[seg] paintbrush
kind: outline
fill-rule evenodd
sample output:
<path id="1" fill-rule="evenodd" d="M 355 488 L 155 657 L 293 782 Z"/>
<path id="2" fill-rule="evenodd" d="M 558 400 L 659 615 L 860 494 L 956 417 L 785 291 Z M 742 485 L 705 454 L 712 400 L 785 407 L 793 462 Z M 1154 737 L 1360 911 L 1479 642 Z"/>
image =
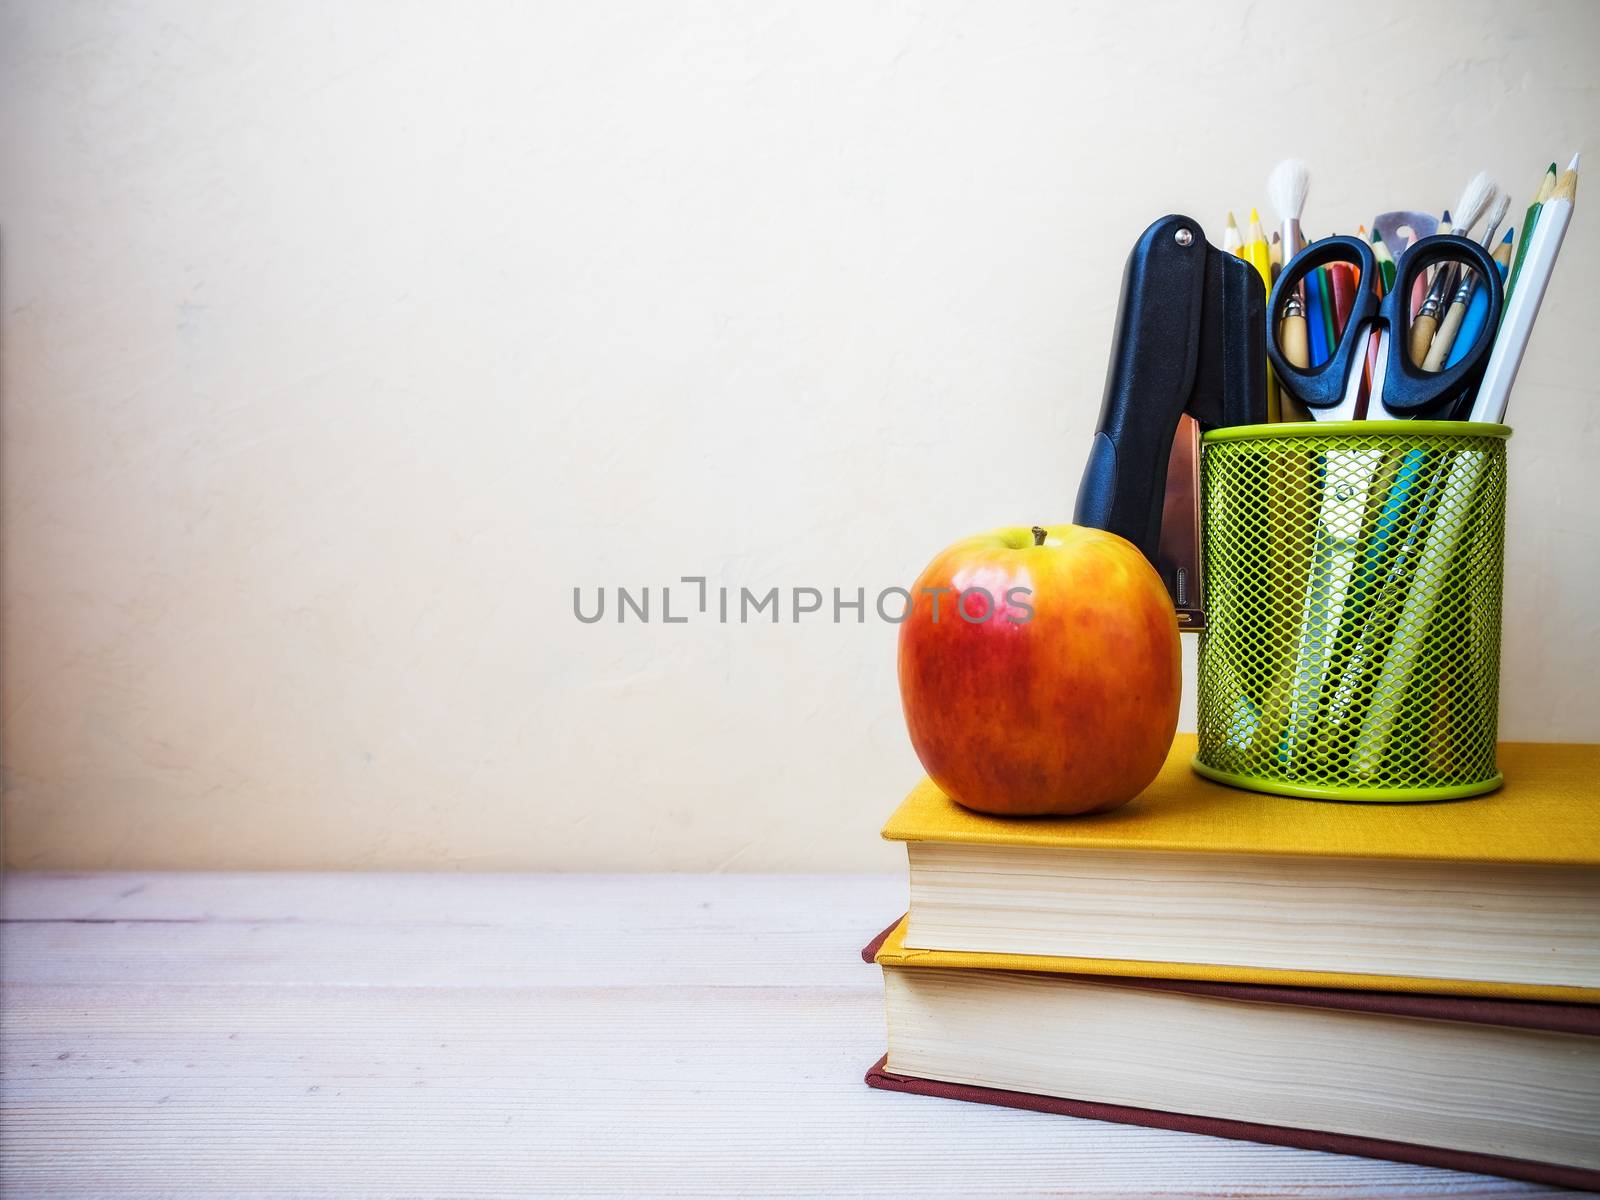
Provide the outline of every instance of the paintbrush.
<path id="1" fill-rule="evenodd" d="M 1425 370 L 1435 373 L 1444 366 L 1454 346 L 1477 284 L 1477 273 L 1466 269 L 1443 321 L 1433 339 L 1427 355 L 1422 365 Z M 1510 194 L 1502 192 L 1498 195 L 1490 212 L 1481 243 L 1486 249 L 1493 244 L 1509 208 Z"/>
<path id="2" fill-rule="evenodd" d="M 1456 285 L 1454 264 L 1446 264 L 1436 270 L 1421 309 L 1412 322 L 1409 338 L 1409 348 L 1412 361 L 1421 367 L 1425 363 L 1445 308 Z M 1468 183 L 1455 210 L 1456 218 L 1452 226 L 1448 211 L 1439 231 L 1468 236 L 1497 195 L 1499 189 L 1487 172 L 1479 171 Z"/>
<path id="3" fill-rule="evenodd" d="M 1278 273 L 1308 244 L 1300 225 L 1309 189 L 1309 168 L 1303 160 L 1292 158 L 1280 161 L 1268 176 L 1268 201 L 1279 221 L 1280 227 L 1269 247 L 1269 291 Z M 1282 328 L 1293 329 L 1301 351 L 1309 356 L 1309 344 L 1304 339 L 1306 328 L 1307 283 L 1303 281 L 1286 303 Z M 1284 420 L 1309 420 L 1310 414 L 1282 389 L 1278 388 L 1280 418 Z M 1270 265 L 1271 253 L 1276 248 L 1280 263 L 1275 267 Z M 1269 320 L 1277 320 L 1281 314 L 1269 314 Z"/>
<path id="4" fill-rule="evenodd" d="M 1271 172 L 1268 182 L 1269 201 L 1281 222 L 1283 259 L 1286 263 L 1307 245 L 1299 225 L 1309 191 L 1309 167 L 1300 159 L 1287 159 L 1280 162 Z"/>

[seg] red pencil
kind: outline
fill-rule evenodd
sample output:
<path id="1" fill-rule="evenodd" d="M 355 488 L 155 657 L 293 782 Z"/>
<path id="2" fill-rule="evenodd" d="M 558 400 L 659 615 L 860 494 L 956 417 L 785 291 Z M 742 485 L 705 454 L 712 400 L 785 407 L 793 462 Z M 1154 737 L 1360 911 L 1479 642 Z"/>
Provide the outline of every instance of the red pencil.
<path id="1" fill-rule="evenodd" d="M 1357 292 L 1357 267 L 1348 263 L 1334 263 L 1328 267 L 1329 282 L 1333 300 L 1335 337 L 1342 337 L 1352 311 Z"/>

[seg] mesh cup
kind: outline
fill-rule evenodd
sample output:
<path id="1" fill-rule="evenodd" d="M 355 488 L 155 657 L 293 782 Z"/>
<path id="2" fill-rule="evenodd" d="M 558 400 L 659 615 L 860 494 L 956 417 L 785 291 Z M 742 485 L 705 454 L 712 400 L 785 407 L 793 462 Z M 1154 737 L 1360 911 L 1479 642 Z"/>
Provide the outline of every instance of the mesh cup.
<path id="1" fill-rule="evenodd" d="M 1505 426 L 1459 422 L 1396 421 L 1260 425 L 1213 431 L 1203 438 L 1203 495 L 1207 627 L 1198 645 L 1198 773 L 1231 785 L 1304 798 L 1377 802 L 1430 801 L 1482 794 L 1501 785 L 1496 754 L 1505 498 Z"/>

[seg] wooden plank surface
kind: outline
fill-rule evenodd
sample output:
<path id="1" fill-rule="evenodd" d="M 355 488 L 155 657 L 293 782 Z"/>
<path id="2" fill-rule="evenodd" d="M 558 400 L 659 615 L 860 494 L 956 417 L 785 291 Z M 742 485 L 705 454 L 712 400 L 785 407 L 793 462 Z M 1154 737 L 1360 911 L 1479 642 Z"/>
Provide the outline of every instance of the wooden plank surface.
<path id="1" fill-rule="evenodd" d="M 0 1176 L 7 1196 L 157 1196 L 896 1195 L 1272 1196 L 1514 1196 L 1541 1190 L 1490 1178 L 870 1091 L 860 1077 L 883 1048 L 880 980 L 856 950 L 903 905 L 903 877 L 99 874 L 10 876 L 0 892 L 4 1017 L 0 1030 Z"/>

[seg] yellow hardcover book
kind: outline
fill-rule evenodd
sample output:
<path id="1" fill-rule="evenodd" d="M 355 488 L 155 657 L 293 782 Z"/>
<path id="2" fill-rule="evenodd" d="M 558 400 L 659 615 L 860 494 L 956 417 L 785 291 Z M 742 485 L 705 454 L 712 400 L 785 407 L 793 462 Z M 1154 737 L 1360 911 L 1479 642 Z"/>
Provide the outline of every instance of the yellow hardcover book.
<path id="1" fill-rule="evenodd" d="M 1205 964 L 915 949 L 904 944 L 908 919 L 903 917 L 883 939 L 873 959 L 879 966 L 984 970 L 1090 976 L 1396 992 L 1589 1004 L 1600 1004 L 1600 988 L 1570 987 L 1496 983 L 1471 980 L 1391 976 L 1344 972 L 1290 970 Z"/>
<path id="2" fill-rule="evenodd" d="M 1070 818 L 1000 818 L 964 810 L 926 781 L 913 790 L 884 828 L 884 837 L 907 843 L 911 883 L 911 913 L 882 951 L 897 965 L 954 966 L 1595 1002 L 1600 994 L 1600 746 L 1506 744 L 1499 753 L 1508 784 L 1492 796 L 1435 805 L 1375 806 L 1307 802 L 1235 790 L 1202 780 L 1188 769 L 1194 739 L 1181 736 L 1158 780 L 1131 804 L 1108 814 Z"/>

